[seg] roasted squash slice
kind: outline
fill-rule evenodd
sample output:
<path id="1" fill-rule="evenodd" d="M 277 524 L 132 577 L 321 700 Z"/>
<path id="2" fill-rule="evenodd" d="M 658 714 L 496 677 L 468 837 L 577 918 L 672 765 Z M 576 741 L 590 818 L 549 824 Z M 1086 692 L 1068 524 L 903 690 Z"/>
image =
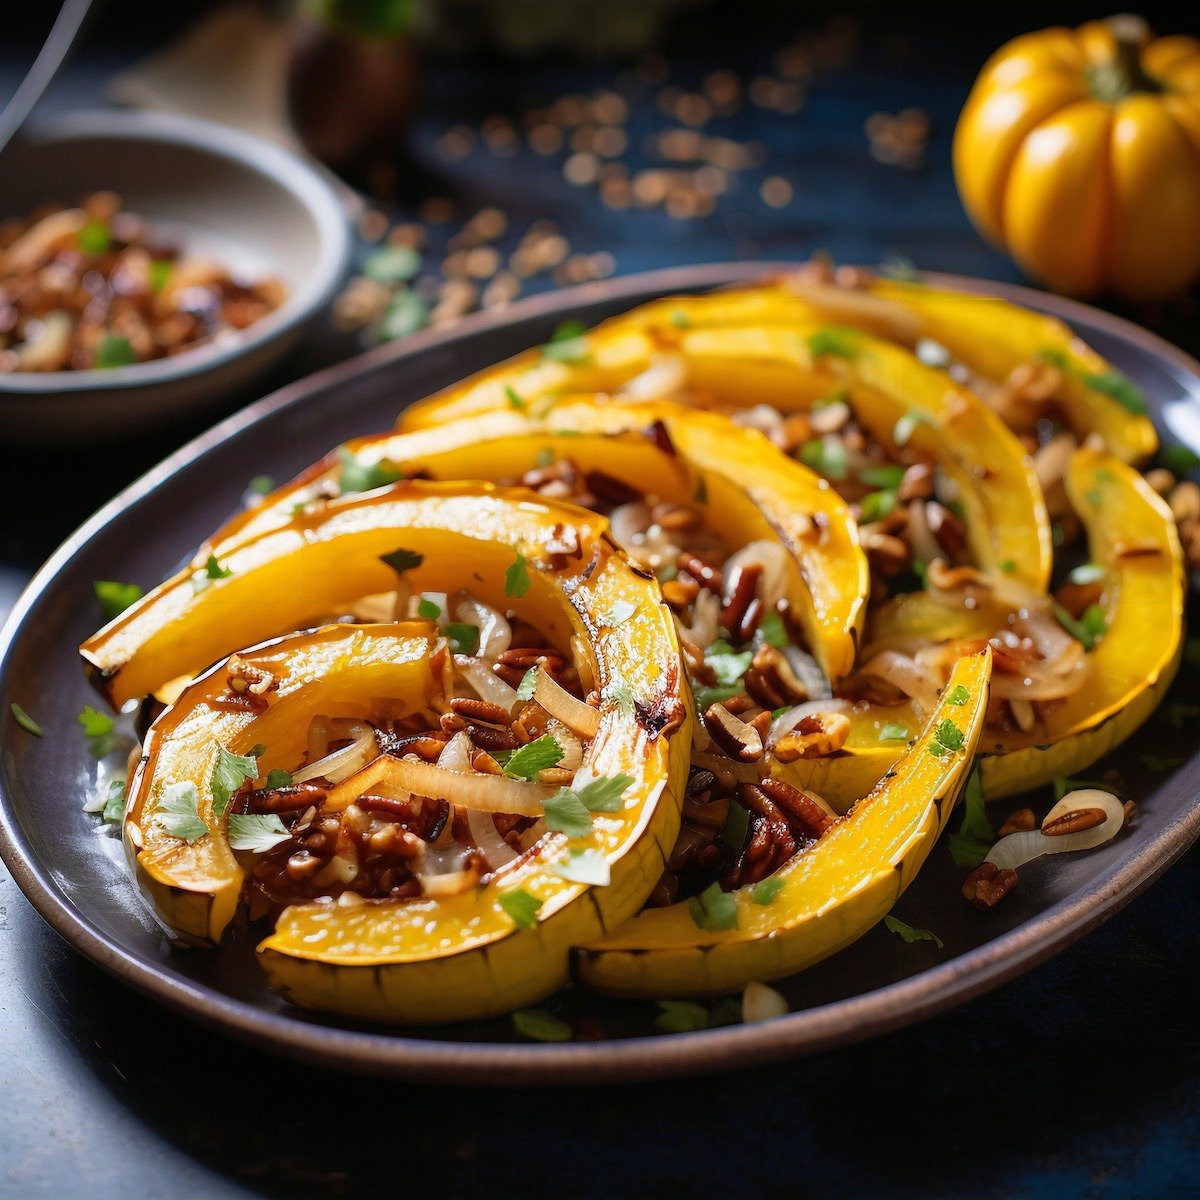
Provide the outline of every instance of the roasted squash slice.
<path id="1" fill-rule="evenodd" d="M 988 700 L 990 652 L 963 658 L 953 672 L 941 704 L 890 775 L 810 848 L 792 857 L 773 877 L 783 885 L 765 904 L 753 885 L 732 892 L 737 906 L 737 928 L 716 931 L 698 927 L 687 903 L 645 910 L 612 935 L 578 948 L 573 957 L 574 978 L 589 988 L 618 996 L 654 998 L 713 994 L 740 989 L 747 981 L 776 979 L 806 968 L 849 944 L 882 919 L 915 876 L 947 820 L 969 772 Z M 961 749 L 947 751 L 937 736 L 947 720 L 961 736 Z"/>
<path id="2" fill-rule="evenodd" d="M 1074 453 L 1066 478 L 1067 493 L 1087 533 L 1091 560 L 1107 570 L 1103 602 L 1106 631 L 1086 658 L 1086 678 L 1068 698 L 1048 709 L 1043 720 L 1027 734 L 981 735 L 979 747 L 983 788 L 988 800 L 1015 794 L 1079 772 L 1121 743 L 1149 717 L 1172 681 L 1179 664 L 1183 637 L 1184 572 L 1175 526 L 1166 505 L 1137 472 L 1112 455 L 1086 447 Z M 857 705 L 849 711 L 852 732 L 839 755 L 791 764 L 791 776 L 825 797 L 836 808 L 843 808 L 871 782 L 882 777 L 905 751 L 903 737 L 881 739 L 881 733 L 915 729 L 917 721 L 913 705 Z M 1003 608 L 950 611 L 917 594 L 894 601 L 885 615 L 890 633 L 948 641 L 987 638 L 1006 624 Z"/>
<path id="3" fill-rule="evenodd" d="M 333 626 L 280 638 L 241 652 L 236 658 L 275 679 L 268 705 L 261 711 L 231 705 L 230 660 L 225 660 L 194 681 L 152 725 L 143 742 L 141 759 L 130 782 L 124 826 L 126 852 L 139 884 L 161 920 L 180 942 L 215 947 L 237 907 L 244 871 L 226 836 L 228 796 L 214 798 L 214 767 L 221 749 L 242 757 L 259 742 L 266 748 L 258 758 L 259 778 L 273 769 L 291 770 L 302 759 L 309 723 L 314 716 L 360 717 L 374 710 L 396 717 L 428 712 L 445 691 L 440 668 L 446 649 L 435 654 L 436 632 L 432 626 L 417 623 L 382 626 Z M 170 796 L 182 787 L 185 806 L 192 803 L 199 823 L 185 828 L 188 837 L 172 832 Z"/>
<path id="4" fill-rule="evenodd" d="M 480 484 L 403 483 L 384 491 L 341 499 L 230 549 L 220 562 L 225 576 L 196 591 L 188 571 L 168 581 L 87 644 L 84 654 L 118 705 L 281 627 L 296 627 L 357 597 L 396 587 L 395 571 L 378 557 L 402 547 L 409 552 L 406 574 L 414 589 L 445 592 L 467 585 L 476 598 L 526 620 L 566 653 L 578 646 L 600 696 L 596 737 L 589 739 L 575 780 L 626 778 L 617 809 L 596 813 L 584 837 L 549 834 L 475 890 L 445 897 L 372 902 L 352 908 L 317 902 L 288 907 L 259 951 L 273 985 L 296 1003 L 371 1019 L 412 1022 L 466 1019 L 504 1012 L 542 998 L 566 980 L 569 946 L 601 936 L 637 912 L 656 883 L 678 829 L 690 744 L 687 692 L 672 619 L 655 582 L 636 572 L 611 540 L 605 519 L 570 505 L 542 501 L 527 491 Z M 592 851 L 607 866 L 611 882 L 601 887 L 569 880 L 560 873 L 569 851 Z M 536 918 L 526 927 L 509 914 L 504 896 L 518 890 L 537 901 Z"/>
<path id="5" fill-rule="evenodd" d="M 965 510 L 971 549 L 980 568 L 994 571 L 1006 566 L 1031 587 L 1045 589 L 1051 565 L 1050 524 L 1033 469 L 1019 442 L 983 402 L 897 346 L 851 329 L 832 330 L 823 325 L 716 328 L 692 328 L 686 323 L 647 326 L 640 358 L 633 352 L 634 336 L 623 322 L 636 322 L 636 313 L 600 327 L 587 338 L 588 356 L 608 358 L 610 340 L 620 342 L 626 374 L 624 393 L 637 396 L 656 370 L 655 390 L 671 379 L 671 398 L 704 407 L 747 408 L 764 402 L 784 412 L 804 411 L 835 393 L 845 395 L 857 418 L 885 448 L 896 449 L 897 437 L 932 455 L 956 487 Z M 553 386 L 545 391 L 545 364 L 525 355 L 406 410 L 400 427 L 415 429 L 506 407 L 509 390 L 529 409 L 553 424 L 554 401 L 562 390 L 583 390 L 595 380 L 586 358 L 576 367 L 556 361 Z"/>
<path id="6" fill-rule="evenodd" d="M 405 474 L 438 479 L 498 479 L 519 477 L 549 459 L 569 459 L 581 472 L 599 471 L 661 501 L 702 505 L 707 523 L 733 548 L 761 539 L 782 542 L 798 569 L 787 599 L 827 677 L 837 680 L 853 666 L 869 586 L 867 565 L 847 506 L 825 480 L 779 452 L 759 432 L 737 426 L 718 416 L 664 403 L 598 405 L 564 397 L 541 422 L 511 408 L 432 428 L 353 441 L 342 451 L 367 468 L 386 462 Z M 344 465 L 336 453 L 225 526 L 197 555 L 197 565 L 240 541 L 287 523 L 296 505 L 337 492 Z"/>

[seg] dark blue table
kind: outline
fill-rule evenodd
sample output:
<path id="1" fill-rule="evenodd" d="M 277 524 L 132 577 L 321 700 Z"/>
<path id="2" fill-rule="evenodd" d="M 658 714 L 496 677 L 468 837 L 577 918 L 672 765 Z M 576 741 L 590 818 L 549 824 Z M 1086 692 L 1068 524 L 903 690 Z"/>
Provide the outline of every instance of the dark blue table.
<path id="1" fill-rule="evenodd" d="M 0 870 L 0 1197 L 52 1198 L 437 1195 L 750 1197 L 887 1196 L 902 1200 L 1091 1197 L 1112 1200 L 1200 1196 L 1200 855 L 1193 851 L 1146 895 L 1081 944 L 1021 980 L 920 1026 L 856 1047 L 741 1074 L 635 1087 L 493 1092 L 378 1083 L 279 1061 L 182 1022 L 111 981 L 56 939 Z M 988 47 L 1016 30 L 1011 13 L 984 34 L 927 20 L 917 34 L 872 23 L 858 62 L 815 89 L 803 113 L 792 118 L 750 109 L 720 124 L 720 133 L 767 143 L 771 160 L 707 220 L 682 223 L 657 212 L 613 212 L 562 179 L 556 159 L 474 157 L 447 164 L 433 150 L 446 126 L 609 83 L 612 70 L 578 66 L 439 68 L 431 73 L 429 112 L 414 134 L 415 154 L 464 212 L 497 203 L 519 229 L 538 216 L 553 217 L 578 251 L 611 250 L 621 273 L 678 263 L 751 256 L 796 258 L 823 248 L 842 261 L 874 262 L 899 253 L 925 267 L 1014 279 L 1013 267 L 975 238 L 958 206 L 949 170 L 948 135 L 974 69 Z M 16 510 L 0 525 L 0 602 L 88 512 L 172 447 L 161 438 L 121 448 L 120 458 L 0 451 Z M 927 169 L 911 174 L 872 162 L 861 127 L 870 112 L 924 107 L 935 121 Z M 699 18 L 676 36 L 675 79 L 692 86 L 714 65 L 758 70 L 769 60 L 767 39 L 728 46 Z M 143 46 L 102 27 L 47 101 L 49 111 L 95 100 L 104 77 Z M 289 378 L 349 353 L 352 342 L 328 329 L 287 366 Z M 758 199 L 758 181 L 776 172 L 795 182 L 794 202 L 771 210 Z M 1177 309 L 1142 317 L 1186 345 L 1188 313 Z M 638 133 L 660 125 L 647 104 L 630 122 Z M 11 90 L 15 61 L 0 66 L 0 96 Z"/>

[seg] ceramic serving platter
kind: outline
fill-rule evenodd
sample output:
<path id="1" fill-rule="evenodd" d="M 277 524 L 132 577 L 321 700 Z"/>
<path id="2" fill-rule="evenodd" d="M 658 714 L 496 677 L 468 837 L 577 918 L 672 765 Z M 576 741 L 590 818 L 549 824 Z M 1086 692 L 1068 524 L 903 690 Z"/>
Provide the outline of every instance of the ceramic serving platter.
<path id="1" fill-rule="evenodd" d="M 880 927 L 816 968 L 778 984 L 793 1011 L 777 1021 L 663 1036 L 654 1028 L 654 1004 L 601 1000 L 565 990 L 549 1006 L 604 1033 L 603 1039 L 539 1045 L 515 1040 L 509 1021 L 412 1029 L 379 1029 L 309 1014 L 285 1004 L 268 990 L 253 959 L 253 936 L 238 928 L 220 953 L 172 950 L 142 905 L 124 869 L 118 842 L 81 809 L 95 786 L 96 771 L 75 718 L 92 697 L 80 667 L 76 646 L 101 622 L 90 584 L 101 577 L 154 585 L 239 506 L 246 482 L 259 473 L 283 480 L 350 437 L 387 428 L 403 406 L 546 338 L 564 318 L 591 324 L 653 297 L 756 278 L 773 265 L 749 263 L 667 270 L 559 292 L 466 319 L 448 332 L 426 332 L 302 380 L 223 422 L 131 486 L 77 532 L 47 563 L 20 600 L 0 638 L 0 850 L 18 884 L 43 917 L 78 950 L 125 983 L 210 1026 L 285 1054 L 363 1072 L 445 1081 L 555 1083 L 656 1077 L 757 1063 L 867 1038 L 960 1003 L 1046 960 L 1121 908 L 1164 871 L 1200 833 L 1200 755 L 1165 775 L 1146 767 L 1196 747 L 1160 718 L 1102 766 L 1119 769 L 1141 812 L 1135 824 L 1098 852 L 1047 859 L 1023 869 L 1020 886 L 995 911 L 978 912 L 958 895 L 962 874 L 941 842 L 895 911 L 907 923 L 936 931 L 944 944 L 907 943 Z M 1200 446 L 1200 364 L 1140 328 L 1085 306 L 1014 287 L 938 276 L 932 281 L 973 291 L 989 291 L 1060 316 L 1143 388 L 1164 439 Z M 7 716 L 13 701 L 37 717 L 46 736 L 31 738 Z M 1194 672 L 1185 667 L 1168 703 L 1195 691 Z M 1001 802 L 997 819 L 1019 802 Z"/>

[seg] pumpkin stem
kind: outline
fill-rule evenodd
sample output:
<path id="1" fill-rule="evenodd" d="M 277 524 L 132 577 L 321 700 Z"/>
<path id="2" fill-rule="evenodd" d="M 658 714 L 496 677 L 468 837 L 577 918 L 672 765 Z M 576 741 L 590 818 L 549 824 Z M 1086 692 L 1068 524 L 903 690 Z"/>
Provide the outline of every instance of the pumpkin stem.
<path id="1" fill-rule="evenodd" d="M 1105 21 L 1115 42 L 1115 53 L 1110 60 L 1089 67 L 1087 73 L 1089 89 L 1094 97 L 1114 104 L 1137 92 L 1162 92 L 1162 85 L 1144 70 L 1141 60 L 1142 49 L 1152 36 L 1150 28 L 1142 17 L 1131 14 L 1119 14 Z"/>

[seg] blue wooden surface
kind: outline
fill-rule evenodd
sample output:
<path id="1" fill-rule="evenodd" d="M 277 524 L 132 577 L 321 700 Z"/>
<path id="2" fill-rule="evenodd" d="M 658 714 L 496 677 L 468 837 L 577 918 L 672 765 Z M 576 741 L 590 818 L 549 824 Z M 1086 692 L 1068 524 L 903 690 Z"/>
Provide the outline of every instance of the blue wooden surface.
<path id="1" fill-rule="evenodd" d="M 1200 855 L 1193 851 L 1145 896 L 1084 942 L 1005 988 L 917 1027 L 863 1045 L 741 1074 L 657 1085 L 544 1092 L 481 1092 L 375 1083 L 285 1063 L 192 1027 L 129 993 L 69 950 L 41 923 L 0 868 L 0 1197 L 162 1197 L 446 1195 L 747 1197 L 878 1196 L 917 1200 L 1191 1197 L 1200 1194 L 1200 971 Z M 657 212 L 617 213 L 563 181 L 555 162 L 528 154 L 499 161 L 482 152 L 450 166 L 432 154 L 437 135 L 450 124 L 608 82 L 610 70 L 572 67 L 441 69 L 430 77 L 431 111 L 415 133 L 414 146 L 466 210 L 497 203 L 519 226 L 550 215 L 579 251 L 611 250 L 621 271 L 747 256 L 799 258 L 819 248 L 860 263 L 902 253 L 922 266 L 1010 280 L 1015 270 L 976 238 L 958 207 L 949 170 L 947 137 L 980 54 L 958 47 L 954 29 L 931 28 L 902 55 L 891 38 L 870 39 L 860 63 L 822 85 L 795 118 L 750 109 L 720 124 L 720 132 L 769 144 L 773 161 L 706 221 L 679 223 Z M 118 462 L 0 451 L 7 473 L 23 480 L 28 516 L 0 530 L 0 600 L 76 522 L 170 446 L 155 442 L 129 449 Z M 936 126 L 926 170 L 910 174 L 872 162 L 861 127 L 868 114 L 912 105 L 928 109 Z M 96 99 L 101 80 L 133 50 L 111 36 L 94 39 L 47 101 L 50 111 Z M 748 43 L 722 55 L 684 51 L 674 69 L 686 85 L 714 66 L 762 64 L 767 47 Z M 757 181 L 772 172 L 797 183 L 793 205 L 772 211 L 758 200 Z M 346 353 L 349 344 L 327 332 L 289 366 L 292 375 Z M 14 60 L 0 66 L 0 96 L 11 90 Z M 648 110 L 635 113 L 633 129 L 659 127 Z"/>

